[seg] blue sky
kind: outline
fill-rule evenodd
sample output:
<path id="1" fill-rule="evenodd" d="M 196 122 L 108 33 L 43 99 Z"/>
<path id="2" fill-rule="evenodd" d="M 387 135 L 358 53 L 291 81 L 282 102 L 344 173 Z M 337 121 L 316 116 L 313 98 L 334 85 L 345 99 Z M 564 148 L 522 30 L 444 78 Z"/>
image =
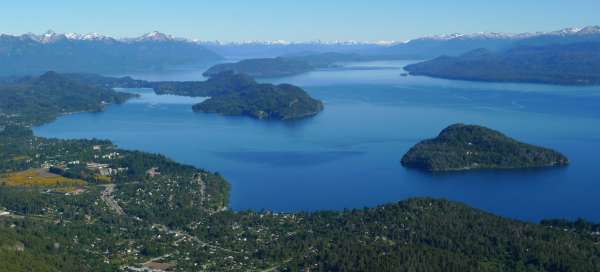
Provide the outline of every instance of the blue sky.
<path id="1" fill-rule="evenodd" d="M 547 31 L 573 26 L 600 25 L 600 1 L 594 0 L 442 0 L 265 0 L 162 0 L 51 0 L 20 0 L 3 2 L 0 7 L 0 32 L 18 34 L 28 32 L 40 33 L 50 29 L 59 32 L 78 32 L 82 33 L 97 32 L 120 37 L 135 36 L 155 30 L 183 37 L 225 41 L 282 39 L 289 40 L 402 40 L 434 34 L 478 32 L 483 31 L 510 32 Z"/>

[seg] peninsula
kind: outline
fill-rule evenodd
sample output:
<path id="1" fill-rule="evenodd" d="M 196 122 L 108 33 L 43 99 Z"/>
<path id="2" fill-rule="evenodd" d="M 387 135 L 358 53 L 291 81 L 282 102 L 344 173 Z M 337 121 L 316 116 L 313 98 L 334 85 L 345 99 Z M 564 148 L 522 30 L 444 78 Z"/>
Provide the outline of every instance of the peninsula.
<path id="1" fill-rule="evenodd" d="M 421 75 L 441 78 L 474 81 L 536 83 L 566 85 L 600 85 L 600 42 L 586 42 L 582 43 L 518 46 L 502 51 L 493 51 L 486 49 L 477 49 L 456 57 L 450 56 L 443 56 L 427 61 L 406 66 L 405 70 L 414 75 Z"/>

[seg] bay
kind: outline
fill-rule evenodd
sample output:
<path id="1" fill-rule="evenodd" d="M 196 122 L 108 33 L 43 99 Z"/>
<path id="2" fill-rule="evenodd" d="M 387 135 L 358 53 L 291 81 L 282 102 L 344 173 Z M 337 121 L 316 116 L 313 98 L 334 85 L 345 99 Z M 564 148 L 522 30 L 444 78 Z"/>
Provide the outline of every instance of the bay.
<path id="1" fill-rule="evenodd" d="M 230 117 L 192 112 L 191 105 L 205 99 L 173 96 L 159 96 L 146 89 L 126 90 L 139 93 L 141 97 L 120 105 L 114 105 L 99 113 L 83 113 L 65 116 L 51 123 L 35 128 L 35 135 L 68 139 L 79 138 L 97 138 L 110 139 L 123 148 L 162 153 L 178 161 L 223 174 L 232 183 L 231 206 L 234 210 L 255 210 L 294 211 L 359 208 L 397 201 L 412 197 L 431 196 L 461 201 L 481 209 L 512 218 L 534 221 L 544 218 L 585 218 L 600 222 L 600 161 L 596 155 L 600 150 L 600 87 L 573 87 L 531 84 L 508 84 L 444 80 L 425 77 L 402 76 L 404 61 L 349 63 L 342 69 L 319 70 L 298 76 L 261 81 L 298 84 L 313 96 L 324 101 L 326 110 L 314 118 L 292 121 L 264 121 L 243 117 Z M 556 149 L 567 155 L 573 161 L 570 166 L 562 168 L 507 171 L 484 171 L 432 174 L 404 168 L 400 164 L 400 157 L 413 145 L 422 139 L 434 137 L 446 126 L 458 122 L 482 125 L 499 130 L 519 140 Z M 184 71 L 165 74 L 136 74 L 136 78 L 154 80 L 189 80 L 202 71 Z"/>

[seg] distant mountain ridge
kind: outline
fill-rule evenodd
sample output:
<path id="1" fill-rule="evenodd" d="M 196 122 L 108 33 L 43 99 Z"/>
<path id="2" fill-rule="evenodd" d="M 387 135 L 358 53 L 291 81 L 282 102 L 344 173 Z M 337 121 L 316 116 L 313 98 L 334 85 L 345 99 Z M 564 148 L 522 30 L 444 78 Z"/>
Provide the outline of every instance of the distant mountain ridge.
<path id="1" fill-rule="evenodd" d="M 279 40 L 280 41 L 249 41 L 241 42 L 197 41 L 198 43 L 223 56 L 239 59 L 258 58 L 272 58 L 284 56 L 303 54 L 340 53 L 351 53 L 375 51 L 382 48 L 386 48 L 398 42 L 392 41 L 378 41 L 374 42 L 352 41 L 309 41 L 295 42 Z"/>
<path id="2" fill-rule="evenodd" d="M 485 32 L 466 34 L 459 33 L 429 36 L 408 40 L 403 42 L 395 41 L 318 41 L 287 41 L 283 40 L 265 41 L 252 41 L 230 42 L 194 40 L 195 41 L 224 56 L 243 58 L 270 58 L 280 56 L 298 54 L 335 52 L 340 53 L 356 53 L 372 59 L 429 59 L 444 55 L 456 56 L 475 49 L 484 48 L 491 50 L 501 50 L 520 45 L 538 45 L 558 43 L 589 42 L 600 41 L 600 26 L 587 26 L 580 28 L 567 28 L 555 31 L 543 32 L 510 33 L 492 32 Z"/>
<path id="3" fill-rule="evenodd" d="M 554 31 L 544 32 L 531 32 L 515 33 L 493 32 L 456 33 L 426 36 L 404 41 L 388 40 L 365 41 L 357 40 L 335 40 L 331 41 L 323 40 L 296 41 L 280 40 L 256 40 L 234 41 L 205 40 L 194 38 L 184 38 L 175 36 L 157 31 L 148 32 L 138 37 L 126 37 L 122 38 L 105 35 L 95 32 L 85 34 L 72 32 L 66 33 L 57 33 L 51 30 L 41 34 L 27 33 L 20 35 L 4 34 L 0 33 L 0 37 L 11 37 L 28 38 L 40 42 L 49 43 L 57 41 L 61 39 L 74 40 L 103 40 L 126 41 L 178 41 L 217 46 L 254 45 L 286 45 L 290 46 L 305 45 L 344 45 L 348 46 L 369 45 L 376 45 L 384 47 L 389 47 L 418 41 L 429 40 L 445 41 L 467 39 L 479 39 L 483 38 L 492 39 L 510 39 L 517 40 L 544 37 L 579 37 L 591 35 L 600 35 L 600 24 L 595 26 L 575 27 L 566 28 Z"/>
<path id="4" fill-rule="evenodd" d="M 306 44 L 351 45 L 390 45 L 398 42 L 385 40 L 371 41 L 347 40 L 323 41 L 324 40 L 301 41 L 273 40 L 257 40 L 235 41 L 204 40 L 191 38 L 176 37 L 172 35 L 157 31 L 152 31 L 141 35 L 137 37 L 114 37 L 96 32 L 86 33 L 77 33 L 73 32 L 63 33 L 58 33 L 52 30 L 49 30 L 42 34 L 28 33 L 19 35 L 3 33 L 0 33 L 0 37 L 14 37 L 27 38 L 41 42 L 47 43 L 56 41 L 60 39 L 77 40 L 101 40 L 108 39 L 118 41 L 163 40 L 162 41 L 170 40 L 173 41 L 184 41 L 201 44 L 228 45 L 254 44 L 271 45 L 293 45 Z"/>
<path id="5" fill-rule="evenodd" d="M 222 60 L 223 57 L 199 44 L 155 31 L 136 38 L 117 39 L 95 33 L 82 35 L 73 33 L 61 34 L 50 31 L 41 35 L 32 34 L 14 35 L 0 34 L 0 75 L 36 75 L 51 70 L 63 73 L 92 73 L 109 74 L 162 69 L 172 66 L 212 63 Z"/>

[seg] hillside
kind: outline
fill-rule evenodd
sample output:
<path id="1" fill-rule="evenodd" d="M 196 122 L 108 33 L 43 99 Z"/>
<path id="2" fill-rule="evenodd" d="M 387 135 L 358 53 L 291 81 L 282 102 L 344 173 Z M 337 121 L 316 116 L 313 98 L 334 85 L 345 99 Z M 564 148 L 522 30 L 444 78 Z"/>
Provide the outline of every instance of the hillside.
<path id="1" fill-rule="evenodd" d="M 436 138 L 422 141 L 410 149 L 404 156 L 401 161 L 404 166 L 431 171 L 450 171 L 480 169 L 507 169 L 530 168 L 557 166 L 563 166 L 569 163 L 568 159 L 563 155 L 553 150 L 522 143 L 510 138 L 499 132 L 484 127 L 472 125 L 455 124 L 444 129 Z"/>
<path id="2" fill-rule="evenodd" d="M 52 72 L 48 72 L 38 77 L 28 77 L 16 79 L 4 83 L 0 83 L 0 115 L 5 122 L 30 123 L 30 122 L 35 124 L 52 120 L 58 116 L 64 114 L 85 111 L 100 111 L 107 105 L 111 103 L 121 103 L 134 95 L 117 92 L 109 88 L 98 87 L 89 85 L 70 79 L 65 76 Z"/>
<path id="3" fill-rule="evenodd" d="M 494 52 L 483 49 L 475 50 L 457 57 L 450 57 L 446 56 L 423 62 L 406 66 L 405 69 L 413 75 L 421 75 L 451 79 L 502 82 L 518 82 L 575 85 L 595 85 L 600 84 L 600 43 L 576 43 L 572 44 L 533 46 L 521 46 L 500 52 Z"/>

